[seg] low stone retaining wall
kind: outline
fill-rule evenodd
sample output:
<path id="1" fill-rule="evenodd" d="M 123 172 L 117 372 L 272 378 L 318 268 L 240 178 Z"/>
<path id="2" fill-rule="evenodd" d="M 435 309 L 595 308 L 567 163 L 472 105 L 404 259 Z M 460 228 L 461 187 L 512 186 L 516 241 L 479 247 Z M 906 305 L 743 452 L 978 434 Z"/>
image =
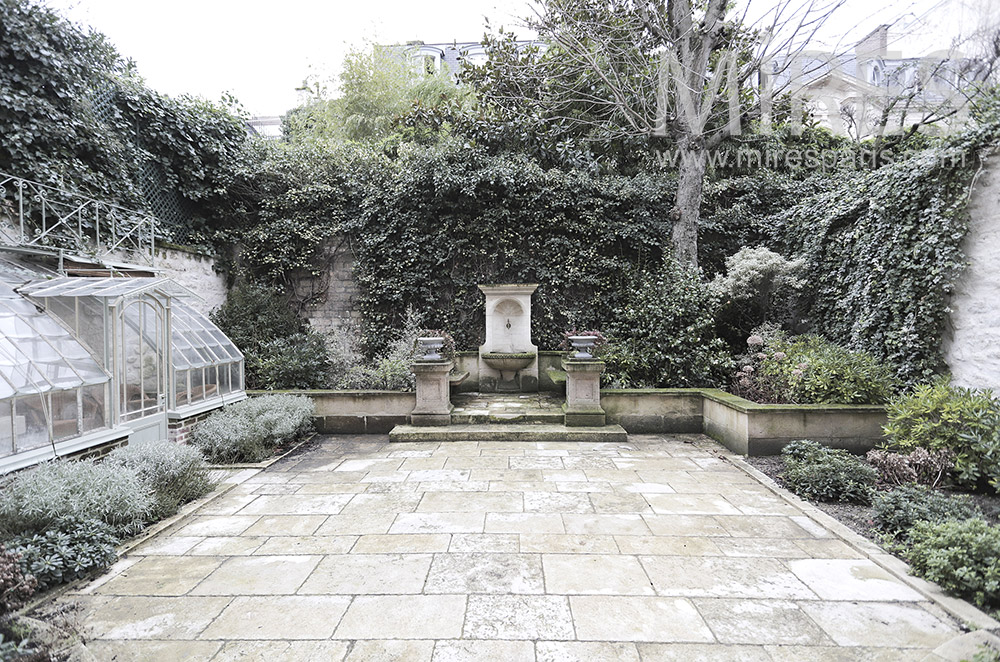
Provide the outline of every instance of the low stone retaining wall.
<path id="1" fill-rule="evenodd" d="M 861 453 L 873 448 L 882 438 L 882 427 L 887 420 L 882 406 L 838 405 L 763 405 L 754 403 L 717 389 L 608 389 L 601 392 L 601 404 L 606 413 L 608 423 L 621 425 L 629 433 L 705 433 L 735 452 L 746 455 L 771 455 L 779 453 L 785 444 L 796 439 L 810 439 L 831 446 Z M 414 392 L 302 390 L 286 392 L 311 397 L 316 405 L 315 419 L 317 431 L 328 434 L 386 434 L 397 424 L 405 424 L 417 401 Z"/>
<path id="2" fill-rule="evenodd" d="M 884 407 L 872 405 L 765 405 L 754 403 L 717 389 L 702 389 L 703 402 L 702 425 L 704 432 L 735 452 L 753 456 L 778 454 L 788 442 L 799 439 L 809 439 L 831 447 L 842 448 L 861 454 L 874 447 L 883 439 L 882 428 L 887 421 Z"/>
<path id="3" fill-rule="evenodd" d="M 385 434 L 398 424 L 406 424 L 416 402 L 415 392 L 381 391 L 345 391 L 323 390 L 302 390 L 300 391 L 281 391 L 284 393 L 309 396 L 313 399 L 315 406 L 314 421 L 318 432 L 326 434 Z"/>
<path id="4" fill-rule="evenodd" d="M 701 433 L 703 429 L 702 394 L 699 389 L 602 389 L 601 394 L 601 406 L 605 411 L 608 424 L 618 424 L 631 433 Z"/>

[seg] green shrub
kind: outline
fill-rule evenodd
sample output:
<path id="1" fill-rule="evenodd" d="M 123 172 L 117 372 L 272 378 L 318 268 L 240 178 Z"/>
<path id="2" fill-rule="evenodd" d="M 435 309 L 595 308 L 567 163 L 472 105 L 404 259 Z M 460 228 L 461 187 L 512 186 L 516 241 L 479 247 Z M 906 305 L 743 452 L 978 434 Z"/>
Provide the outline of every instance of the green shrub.
<path id="1" fill-rule="evenodd" d="M 20 564 L 21 556 L 15 551 L 7 549 L 4 545 L 0 545 L 0 620 L 10 612 L 19 608 L 34 594 L 38 583 L 35 577 L 23 571 Z"/>
<path id="2" fill-rule="evenodd" d="M 97 519 L 107 523 L 119 535 L 130 535 L 140 531 L 150 519 L 155 504 L 151 489 L 133 471 L 122 471 L 119 467 L 90 460 L 75 461 L 57 460 L 17 474 L 3 486 L 0 502 L 0 531 L 9 534 L 42 531 L 48 528 L 58 519 L 68 516 Z"/>
<path id="3" fill-rule="evenodd" d="M 1000 487 L 1000 405 L 989 390 L 980 391 L 950 385 L 946 380 L 940 379 L 930 384 L 919 385 L 910 392 L 892 400 L 887 406 L 888 422 L 884 429 L 890 447 L 906 452 L 920 447 L 934 451 L 946 449 L 955 453 L 955 481 L 967 488 L 983 487 L 987 482 L 996 489 Z"/>
<path id="4" fill-rule="evenodd" d="M 211 318 L 244 354 L 246 387 L 250 389 L 322 388 L 329 385 L 331 364 L 324 337 L 310 330 L 295 313 L 287 298 L 275 289 L 259 285 L 242 283 L 231 290 L 225 303 L 211 314 Z"/>
<path id="5" fill-rule="evenodd" d="M 638 271 L 624 285 L 624 301 L 607 326 L 609 345 L 603 357 L 608 366 L 608 379 L 627 387 L 682 387 L 719 386 L 724 382 L 732 364 L 725 343 L 715 335 L 712 311 L 715 307 L 715 298 L 695 274 L 668 257 L 659 271 Z"/>
<path id="6" fill-rule="evenodd" d="M 414 377 L 410 369 L 409 362 L 386 357 L 377 360 L 374 365 L 355 366 L 346 372 L 338 387 L 345 389 L 370 390 L 386 390 L 405 391 L 414 389 Z"/>
<path id="7" fill-rule="evenodd" d="M 720 301 L 717 317 L 722 334 L 734 347 L 736 339 L 745 338 L 755 328 L 767 321 L 787 323 L 792 321 L 795 299 L 806 284 L 796 276 L 804 268 L 804 260 L 789 260 L 765 247 L 744 247 L 725 259 L 726 275 L 718 274 L 710 284 L 710 288 Z"/>
<path id="8" fill-rule="evenodd" d="M 414 376 L 410 368 L 410 364 L 414 357 L 418 337 L 443 333 L 422 329 L 420 316 L 411 308 L 406 311 L 401 329 L 393 335 L 384 352 L 368 365 L 355 365 L 347 371 L 339 383 L 339 388 L 365 390 L 387 390 L 406 391 L 415 389 Z M 441 350 L 454 356 L 454 341 L 448 334 L 444 334 L 446 346 Z"/>
<path id="9" fill-rule="evenodd" d="M 794 492 L 803 498 L 826 501 L 869 503 L 877 477 L 877 471 L 862 460 L 841 449 L 831 449 L 807 440 L 790 443 L 783 452 L 785 468 L 781 476 L 786 485 Z"/>
<path id="10" fill-rule="evenodd" d="M 761 369 L 766 374 L 771 374 L 784 380 L 789 386 L 788 396 L 792 402 L 815 404 L 882 404 L 888 401 L 894 392 L 896 384 L 891 368 L 867 353 L 851 351 L 816 335 L 803 335 L 787 338 L 776 336 L 769 339 L 762 352 L 773 360 L 764 364 Z"/>
<path id="11" fill-rule="evenodd" d="M 329 383 L 335 388 L 340 388 L 340 384 L 349 370 L 362 363 L 362 355 L 360 349 L 360 335 L 357 329 L 353 324 L 345 323 L 330 331 L 325 334 L 327 353 L 330 364 Z"/>
<path id="12" fill-rule="evenodd" d="M 767 349 L 777 341 L 785 342 L 787 335 L 778 325 L 769 322 L 756 327 L 746 339 L 747 353 L 736 357 L 736 369 L 730 388 L 731 392 L 754 402 L 763 403 L 795 403 L 790 382 L 791 371 L 781 369 L 780 363 L 792 361 L 783 353 Z"/>
<path id="13" fill-rule="evenodd" d="M 175 513 L 180 506 L 209 492 L 213 485 L 208 476 L 207 465 L 201 452 L 196 448 L 162 440 L 156 441 L 137 442 L 115 450 L 105 460 L 106 464 L 135 472 L 153 491 L 155 502 L 152 518 L 161 519 Z"/>
<path id="14" fill-rule="evenodd" d="M 949 521 L 958 521 L 982 517 L 982 513 L 967 495 L 947 495 L 922 485 L 905 485 L 889 491 L 880 493 L 874 498 L 872 515 L 878 529 L 903 543 L 908 539 L 911 529 L 919 522 L 929 522 L 933 524 Z"/>
<path id="15" fill-rule="evenodd" d="M 791 441 L 783 447 L 781 454 L 786 462 L 790 460 L 797 461 L 815 461 L 827 454 L 830 450 L 827 446 L 811 440 L 805 439 Z"/>
<path id="16" fill-rule="evenodd" d="M 41 533 L 19 535 L 13 538 L 10 543 L 14 552 L 20 555 L 19 561 L 22 571 L 35 577 L 41 590 L 85 576 L 94 571 L 105 569 L 117 559 L 116 547 L 119 542 L 111 526 L 95 519 L 70 516 L 59 518 Z"/>
<path id="17" fill-rule="evenodd" d="M 313 402 L 307 396 L 271 395 L 250 399 L 228 406 L 214 413 L 194 428 L 192 435 L 192 443 L 203 451 L 210 462 L 217 463 L 259 462 L 269 457 L 280 444 L 298 438 L 310 430 L 312 426 Z"/>
<path id="18" fill-rule="evenodd" d="M 46 651 L 32 647 L 32 643 L 29 639 L 11 640 L 6 639 L 3 632 L 0 632 L 0 661 L 5 662 L 48 662 L 52 659 Z"/>
<path id="19" fill-rule="evenodd" d="M 869 451 L 866 456 L 867 461 L 878 470 L 881 478 L 884 482 L 895 485 L 914 483 L 935 487 L 952 473 L 955 465 L 955 455 L 949 448 L 932 451 L 922 448 L 917 448 L 906 454 L 877 449 Z"/>
<path id="20" fill-rule="evenodd" d="M 970 430 L 959 434 L 960 441 L 963 445 L 955 462 L 955 467 L 959 482 L 965 485 L 982 487 L 985 482 L 996 492 L 1000 492 L 1000 411 L 993 409 L 985 414 L 979 423 Z"/>
<path id="21" fill-rule="evenodd" d="M 327 388 L 330 384 L 331 362 L 325 336 L 310 330 L 305 332 L 267 341 L 260 348 L 260 355 L 255 357 L 256 363 L 255 367 L 259 388 L 271 390 L 296 389 L 314 389 Z"/>
<path id="22" fill-rule="evenodd" d="M 978 648 L 978 649 L 974 656 L 968 662 L 1000 662 L 1000 651 L 993 647 L 985 644 L 984 644 Z"/>
<path id="23" fill-rule="evenodd" d="M 1000 608 L 1000 529 L 991 526 L 981 519 L 937 523 L 919 522 L 913 528 L 910 534 L 912 545 L 909 555 L 909 560 L 915 574 L 938 584 L 948 591 L 972 601 L 979 606 L 992 609 Z"/>

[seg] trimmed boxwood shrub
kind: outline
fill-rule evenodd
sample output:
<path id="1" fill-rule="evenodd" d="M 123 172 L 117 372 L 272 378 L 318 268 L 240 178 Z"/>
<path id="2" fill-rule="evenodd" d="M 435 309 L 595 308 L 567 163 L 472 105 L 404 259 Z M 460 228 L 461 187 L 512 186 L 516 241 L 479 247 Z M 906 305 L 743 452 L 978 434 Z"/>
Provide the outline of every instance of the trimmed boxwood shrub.
<path id="1" fill-rule="evenodd" d="M 841 449 L 830 449 L 810 440 L 799 440 L 791 443 L 782 451 L 785 467 L 781 477 L 790 490 L 805 498 L 822 501 L 869 503 L 877 477 L 877 471 L 862 460 Z"/>
<path id="2" fill-rule="evenodd" d="M 879 494 L 873 500 L 872 515 L 876 525 L 880 530 L 899 541 L 904 542 L 908 539 L 912 528 L 919 522 L 928 522 L 934 524 L 949 521 L 958 521 L 982 517 L 982 513 L 967 495 L 948 495 L 922 485 L 907 485 Z"/>
<path id="3" fill-rule="evenodd" d="M 980 518 L 939 523 L 918 522 L 911 531 L 912 547 L 909 554 L 909 560 L 915 574 L 938 584 L 948 591 L 972 601 L 979 606 L 995 610 L 1000 608 L 1000 528 L 991 526 Z"/>
<path id="4" fill-rule="evenodd" d="M 203 451 L 210 462 L 217 463 L 259 462 L 269 457 L 280 444 L 300 437 L 312 429 L 313 401 L 305 396 L 281 395 L 270 395 L 250 399 L 228 406 L 215 412 L 193 429 L 192 443 Z"/>

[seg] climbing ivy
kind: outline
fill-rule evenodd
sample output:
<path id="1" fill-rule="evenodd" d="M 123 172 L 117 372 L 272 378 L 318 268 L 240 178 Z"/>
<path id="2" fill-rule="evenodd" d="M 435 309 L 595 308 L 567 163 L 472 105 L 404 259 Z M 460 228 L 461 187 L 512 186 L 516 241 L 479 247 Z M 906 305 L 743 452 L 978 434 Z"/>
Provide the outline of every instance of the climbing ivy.
<path id="1" fill-rule="evenodd" d="M 230 98 L 220 105 L 189 97 L 170 98 L 147 87 L 130 61 L 124 60 L 102 34 L 82 28 L 36 0 L 0 0 L 0 171 L 128 207 L 151 210 L 147 196 L 157 187 L 177 191 L 193 216 L 209 216 L 204 207 L 225 198 L 236 171 L 247 154 L 245 122 Z M 185 240 L 192 227 L 162 227 L 164 236 Z M 162 182 L 151 182 L 147 173 L 153 167 L 162 175 Z"/>
<path id="2" fill-rule="evenodd" d="M 774 216 L 772 234 L 788 253 L 805 256 L 811 293 L 806 312 L 810 327 L 835 341 L 868 352 L 891 363 L 903 383 L 919 382 L 945 369 L 941 344 L 948 312 L 948 298 L 966 262 L 960 246 L 968 228 L 967 205 L 970 185 L 985 152 L 995 148 L 1000 140 L 1000 119 L 995 116 L 964 132 L 870 172 L 845 172 L 838 174 L 838 185 Z"/>
<path id="3" fill-rule="evenodd" d="M 423 324 L 452 331 L 459 349 L 470 349 L 482 342 L 483 312 L 478 283 L 539 283 L 533 299 L 532 326 L 535 341 L 543 348 L 556 348 L 566 327 L 601 327 L 625 291 L 624 274 L 647 263 L 659 265 L 670 235 L 666 213 L 674 183 L 665 175 L 595 176 L 583 172 L 541 168 L 534 159 L 517 154 L 489 155 L 482 149 L 449 143 L 438 146 L 406 150 L 397 158 L 370 159 L 364 172 L 364 195 L 357 212 L 341 226 L 350 237 L 356 256 L 355 273 L 361 292 L 358 302 L 363 316 L 365 340 L 369 347 L 379 347 L 386 327 L 394 327 L 408 306 L 427 313 Z"/>

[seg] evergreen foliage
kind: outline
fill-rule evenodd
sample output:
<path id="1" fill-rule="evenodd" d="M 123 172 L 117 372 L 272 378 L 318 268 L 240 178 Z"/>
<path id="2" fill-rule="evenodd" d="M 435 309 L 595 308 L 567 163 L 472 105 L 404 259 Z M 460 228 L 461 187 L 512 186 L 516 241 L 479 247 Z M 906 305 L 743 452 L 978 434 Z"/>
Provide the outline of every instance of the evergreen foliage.
<path id="1" fill-rule="evenodd" d="M 814 331 L 850 348 L 864 350 L 892 365 L 902 383 L 914 384 L 944 370 L 941 342 L 948 310 L 946 303 L 965 261 L 960 245 L 968 229 L 967 207 L 969 186 L 980 163 L 981 153 L 995 146 L 1000 136 L 1000 119 L 994 117 L 937 145 L 900 158 L 871 172 L 846 172 L 838 175 L 838 186 L 774 216 L 775 234 L 787 253 L 803 256 L 807 262 L 804 278 L 812 285 L 806 315 Z"/>

